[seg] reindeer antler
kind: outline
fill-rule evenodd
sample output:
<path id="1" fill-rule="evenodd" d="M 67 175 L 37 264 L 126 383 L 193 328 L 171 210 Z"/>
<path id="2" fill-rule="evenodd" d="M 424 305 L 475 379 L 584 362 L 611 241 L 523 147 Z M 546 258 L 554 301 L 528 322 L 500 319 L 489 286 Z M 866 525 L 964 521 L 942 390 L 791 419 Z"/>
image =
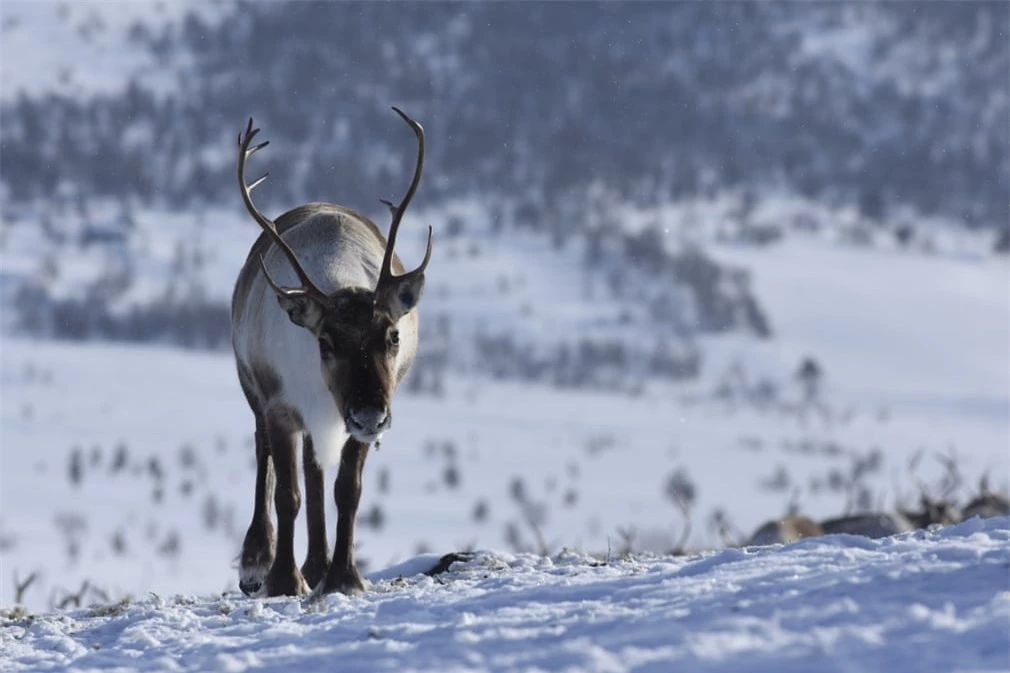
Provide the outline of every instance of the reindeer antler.
<path id="1" fill-rule="evenodd" d="M 256 152 L 268 145 L 269 140 L 250 147 L 251 142 L 259 132 L 259 128 L 253 128 L 253 121 L 250 117 L 245 133 L 238 136 L 239 153 L 238 164 L 238 178 L 244 203 L 249 213 L 286 256 L 299 279 L 301 286 L 296 288 L 283 288 L 276 283 L 268 272 L 263 256 L 260 256 L 260 264 L 265 277 L 276 293 L 288 297 L 306 297 L 325 304 L 329 296 L 314 284 L 302 266 L 290 245 L 281 237 L 274 222 L 262 214 L 251 200 L 251 191 L 268 179 L 269 173 L 263 175 L 251 184 L 247 184 L 245 178 L 245 161 Z"/>
<path id="2" fill-rule="evenodd" d="M 399 228 L 404 214 L 414 196 L 420 181 L 423 169 L 425 149 L 425 137 L 423 128 L 421 124 L 409 117 L 395 105 L 392 109 L 409 125 L 414 132 L 418 142 L 418 149 L 414 173 L 407 191 L 398 206 L 386 200 L 381 200 L 389 209 L 392 214 L 392 219 L 379 277 L 376 288 L 376 296 L 380 295 L 380 289 L 394 280 L 406 280 L 423 274 L 430 259 L 432 248 L 432 229 L 429 225 L 426 253 L 422 262 L 417 268 L 400 276 L 394 276 L 392 270 L 392 259 Z"/>

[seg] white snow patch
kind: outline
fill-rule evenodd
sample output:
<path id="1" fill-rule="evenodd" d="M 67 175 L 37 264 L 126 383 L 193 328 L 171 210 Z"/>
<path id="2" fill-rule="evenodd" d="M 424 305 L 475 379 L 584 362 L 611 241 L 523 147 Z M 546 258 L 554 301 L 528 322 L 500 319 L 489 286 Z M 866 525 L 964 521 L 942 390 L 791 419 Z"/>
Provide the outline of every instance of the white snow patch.
<path id="1" fill-rule="evenodd" d="M 311 671 L 537 671 L 793 671 L 919 673 L 923 671 L 1006 671 L 1010 646 L 1010 518 L 971 521 L 939 532 L 917 532 L 875 542 L 841 535 L 796 544 L 686 557 L 640 556 L 607 562 L 506 555 L 485 551 L 435 581 L 423 575 L 390 578 L 390 572 L 372 574 L 373 590 L 357 597 L 332 596 L 307 611 L 297 599 L 250 599 L 230 594 L 217 598 L 150 598 L 111 609 L 84 609 L 0 621 L 0 671 L 34 670 Z M 420 569 L 432 558 L 413 560 Z"/>
<path id="2" fill-rule="evenodd" d="M 176 69 L 160 63 L 146 47 L 130 42 L 130 27 L 139 22 L 156 35 L 168 24 L 180 22 L 187 13 L 193 12 L 203 20 L 211 22 L 220 20 L 228 6 L 223 2 L 132 0 L 128 1 L 88 0 L 69 2 L 6 0 L 0 7 L 0 101 L 9 102 L 22 95 L 33 97 L 55 94 L 83 97 L 122 92 L 132 78 L 141 78 L 147 87 L 162 91 L 174 86 L 177 80 Z"/>

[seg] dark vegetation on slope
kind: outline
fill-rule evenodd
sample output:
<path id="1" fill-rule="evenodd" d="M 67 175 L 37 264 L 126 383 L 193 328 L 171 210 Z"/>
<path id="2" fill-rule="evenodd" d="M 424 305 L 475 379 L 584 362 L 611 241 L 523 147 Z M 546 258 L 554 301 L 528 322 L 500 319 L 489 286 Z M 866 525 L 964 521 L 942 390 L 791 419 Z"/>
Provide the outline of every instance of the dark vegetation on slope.
<path id="1" fill-rule="evenodd" d="M 0 108 L 0 170 L 6 222 L 44 228 L 55 265 L 91 245 L 112 247 L 107 273 L 71 296 L 53 296 L 44 277 L 3 286 L 20 330 L 33 335 L 170 342 L 192 347 L 227 347 L 227 307 L 200 287 L 168 288 L 148 304 L 123 308 L 116 301 L 144 270 L 117 251 L 138 236 L 133 213 L 151 207 L 199 213 L 209 205 L 236 204 L 233 134 L 250 114 L 270 133 L 272 182 L 256 198 L 275 212 L 307 200 L 335 200 L 360 207 L 399 193 L 412 151 L 390 118 L 389 104 L 399 104 L 428 125 L 427 175 L 417 205 L 439 205 L 454 197 L 479 196 L 503 246 L 517 230 L 547 238 L 560 250 L 578 245 L 586 272 L 603 277 L 610 297 L 647 316 L 633 343 L 615 338 L 574 338 L 544 345 L 503 334 L 469 334 L 449 349 L 449 336 L 462 334 L 451 310 L 435 316 L 446 347 L 422 356 L 423 389 L 434 389 L 454 354 L 465 353 L 494 376 L 626 389 L 645 372 L 672 379 L 695 376 L 702 365 L 696 337 L 737 330 L 767 338 L 775 330 L 741 271 L 722 267 L 699 249 L 668 253 L 659 225 L 629 234 L 614 209 L 615 204 L 654 206 L 740 188 L 745 212 L 767 187 L 792 192 L 835 206 L 854 205 L 866 221 L 881 223 L 900 208 L 951 217 L 969 227 L 1007 228 L 1010 217 L 1009 44 L 1002 33 L 1009 17 L 1007 5 L 982 2 L 857 4 L 723 3 L 240 3 L 218 24 L 192 16 L 159 30 L 139 23 L 129 30 L 134 47 L 152 52 L 177 85 L 163 93 L 138 76 L 113 95 L 21 97 Z M 202 251 L 181 250 L 177 272 L 182 286 Z M 96 221 L 91 203 L 119 202 L 117 221 Z M 641 348 L 643 329 L 670 346 Z M 782 235 L 745 226 L 749 237 Z M 80 219 L 88 226 L 77 234 L 63 230 Z M 441 242 L 452 236 L 448 222 L 438 228 Z M 467 222 L 457 222 L 458 236 L 468 236 Z"/>
<path id="2" fill-rule="evenodd" d="M 899 478 L 885 480 L 886 448 L 870 443 L 838 440 L 838 432 L 858 416 L 874 415 L 881 427 L 890 422 L 886 409 L 856 408 L 835 402 L 824 390 L 824 371 L 809 359 L 787 380 L 750 379 L 735 371 L 713 389 L 679 401 L 723 416 L 731 423 L 736 413 L 759 414 L 795 429 L 787 436 L 740 435 L 727 449 L 728 464 L 736 452 L 766 456 L 767 470 L 752 477 L 760 489 L 781 499 L 781 511 L 767 511 L 768 528 L 744 531 L 734 522 L 742 513 L 722 504 L 702 506 L 701 494 L 723 493 L 722 484 L 700 482 L 672 451 L 667 462 L 657 461 L 654 481 L 641 488 L 662 495 L 668 505 L 666 524 L 628 522 L 607 534 L 610 549 L 588 549 L 602 558 L 642 552 L 684 554 L 702 550 L 686 544 L 691 534 L 713 548 L 776 543 L 832 532 L 832 520 L 809 521 L 810 529 L 795 530 L 789 525 L 824 497 L 839 503 L 838 517 L 849 517 L 845 532 L 873 537 L 935 525 L 945 525 L 974 516 L 1006 516 L 1009 511 L 1006 479 L 995 472 L 972 484 L 963 476 L 961 457 L 953 446 L 944 452 L 922 449 L 913 454 Z M 111 516 L 56 505 L 50 528 L 39 533 L 60 539 L 62 549 L 49 568 L 20 568 L 5 562 L 0 595 L 19 604 L 27 593 L 39 591 L 40 577 L 56 585 L 48 597 L 52 609 L 109 603 L 122 598 L 101 583 L 81 576 L 90 563 L 127 559 L 161 573 L 175 568 L 180 560 L 199 553 L 200 536 L 221 537 L 239 548 L 251 512 L 246 494 L 215 487 L 222 471 L 244 463 L 254 468 L 252 438 L 237 443 L 220 437 L 181 445 L 174 452 L 158 453 L 127 443 L 74 443 L 55 461 L 40 456 L 34 469 L 65 484 L 68 494 L 81 495 L 111 488 L 139 494 L 133 508 Z M 444 434 L 420 438 L 414 449 L 426 458 L 418 474 L 404 475 L 385 465 L 365 472 L 368 500 L 358 514 L 362 540 L 383 530 L 399 514 L 390 503 L 401 489 L 421 486 L 427 497 L 455 502 L 480 531 L 479 545 L 546 555 L 558 554 L 578 533 L 559 526 L 560 513 L 578 511 L 598 496 L 587 490 L 584 476 L 605 453 L 635 450 L 615 434 L 591 434 L 561 470 L 505 473 L 498 478 L 478 477 L 488 491 L 473 494 L 474 447 Z M 55 386 L 53 372 L 44 364 L 28 364 L 17 376 L 36 385 Z M 451 551 L 434 548 L 419 529 L 415 538 L 402 540 L 403 554 Z M 0 528 L 0 563 L 20 544 L 19 535 Z M 368 554 L 366 545 L 357 559 L 364 573 L 391 561 Z M 183 514 L 192 523 L 181 526 L 165 513 Z M 478 545 L 476 539 L 459 541 L 465 553 Z M 930 480 L 920 474 L 938 465 L 943 469 Z M 24 419 L 34 418 L 36 410 L 27 405 L 21 412 Z"/>
<path id="3" fill-rule="evenodd" d="M 131 38 L 178 72 L 178 91 L 159 96 L 140 77 L 115 96 L 24 98 L 3 107 L 1 174 L 13 200 L 50 199 L 57 193 L 133 198 L 183 208 L 233 196 L 232 138 L 235 127 L 252 113 L 284 150 L 271 158 L 277 183 L 267 196 L 280 205 L 333 196 L 335 183 L 344 201 L 373 202 L 376 185 L 397 185 L 410 153 L 390 130 L 389 104 L 399 104 L 430 124 L 428 179 L 421 201 L 474 192 L 490 199 L 519 198 L 539 215 L 534 220 L 564 236 L 584 226 L 578 211 L 587 187 L 598 180 L 620 198 L 655 204 L 727 185 L 785 185 L 815 198 L 854 203 L 874 217 L 901 203 L 961 218 L 971 225 L 1005 226 L 1010 216 L 1010 166 L 1008 162 L 1008 6 L 1000 2 L 793 5 L 789 3 L 509 3 L 240 3 L 232 16 L 213 26 L 194 16 L 159 33 L 137 24 Z"/>

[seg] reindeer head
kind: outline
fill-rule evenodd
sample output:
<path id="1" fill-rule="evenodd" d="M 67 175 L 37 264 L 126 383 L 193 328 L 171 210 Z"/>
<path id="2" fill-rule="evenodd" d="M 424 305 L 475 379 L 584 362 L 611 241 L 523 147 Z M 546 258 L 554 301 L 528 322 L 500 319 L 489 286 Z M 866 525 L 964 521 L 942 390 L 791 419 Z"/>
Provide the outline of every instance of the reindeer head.
<path id="1" fill-rule="evenodd" d="M 378 279 L 374 288 L 344 288 L 328 294 L 313 283 L 290 246 L 279 234 L 275 223 L 260 213 L 251 200 L 250 192 L 267 178 L 266 174 L 251 184 L 246 183 L 244 173 L 246 159 L 267 144 L 249 145 L 259 130 L 253 128 L 251 119 L 244 135 L 240 136 L 238 173 L 243 199 L 248 211 L 287 258 L 302 285 L 293 288 L 281 287 L 271 277 L 261 255 L 260 262 L 264 276 L 293 323 L 310 331 L 318 341 L 322 374 L 352 437 L 366 443 L 374 442 L 391 424 L 390 406 L 393 393 L 405 368 L 399 358 L 401 319 L 416 308 L 424 288 L 424 273 L 432 252 L 432 234 L 430 226 L 425 257 L 416 269 L 405 273 L 394 255 L 395 242 L 402 217 L 418 186 L 423 168 L 424 134 L 422 126 L 394 107 L 396 111 L 413 130 L 418 140 L 418 151 L 415 171 L 407 192 L 399 206 L 390 205 L 392 220 Z"/>
<path id="2" fill-rule="evenodd" d="M 924 493 L 920 497 L 920 511 L 914 511 L 904 510 L 899 508 L 899 512 L 906 517 L 915 528 L 925 528 L 935 524 L 948 525 L 959 523 L 962 519 L 960 510 L 953 502 L 946 500 L 935 500 Z"/>
<path id="3" fill-rule="evenodd" d="M 980 479 L 979 483 L 978 494 L 968 502 L 963 511 L 963 517 L 966 519 L 976 516 L 984 518 L 1010 515 L 1010 501 L 1005 494 L 990 490 L 988 474 L 984 474 Z"/>

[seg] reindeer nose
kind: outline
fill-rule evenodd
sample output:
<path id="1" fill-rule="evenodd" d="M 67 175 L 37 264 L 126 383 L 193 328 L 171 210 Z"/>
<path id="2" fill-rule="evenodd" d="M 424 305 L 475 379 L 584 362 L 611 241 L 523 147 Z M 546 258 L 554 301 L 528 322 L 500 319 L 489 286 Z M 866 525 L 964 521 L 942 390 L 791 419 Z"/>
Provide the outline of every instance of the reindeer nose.
<path id="1" fill-rule="evenodd" d="M 388 410 L 372 407 L 363 407 L 349 410 L 348 426 L 352 433 L 360 438 L 363 436 L 373 438 L 389 427 L 391 420 Z"/>

